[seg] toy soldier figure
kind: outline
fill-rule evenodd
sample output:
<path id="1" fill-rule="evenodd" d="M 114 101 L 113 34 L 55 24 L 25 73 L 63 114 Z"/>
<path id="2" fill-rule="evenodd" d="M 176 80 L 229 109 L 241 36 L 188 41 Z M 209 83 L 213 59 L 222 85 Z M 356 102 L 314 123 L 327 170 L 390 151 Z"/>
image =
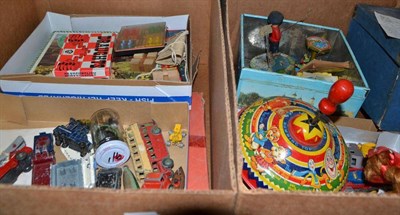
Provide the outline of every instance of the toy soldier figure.
<path id="1" fill-rule="evenodd" d="M 279 44 L 281 37 L 281 32 L 279 26 L 282 24 L 284 17 L 282 13 L 278 11 L 272 11 L 269 15 L 267 21 L 267 23 L 271 25 L 272 31 L 269 35 L 268 39 L 269 43 L 269 51 L 273 54 L 278 53 L 279 51 Z"/>

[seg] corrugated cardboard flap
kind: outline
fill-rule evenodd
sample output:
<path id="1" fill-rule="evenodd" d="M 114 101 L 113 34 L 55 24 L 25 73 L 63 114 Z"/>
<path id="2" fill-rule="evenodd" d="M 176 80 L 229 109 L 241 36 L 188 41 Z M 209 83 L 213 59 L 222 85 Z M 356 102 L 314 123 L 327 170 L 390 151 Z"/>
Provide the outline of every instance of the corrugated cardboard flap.
<path id="1" fill-rule="evenodd" d="M 5 95 L 1 93 L 0 94 L 0 123 L 3 124 L 7 122 L 7 123 L 19 125 L 26 125 L 27 121 L 27 117 L 25 111 L 22 99 L 21 97 L 13 97 Z"/>

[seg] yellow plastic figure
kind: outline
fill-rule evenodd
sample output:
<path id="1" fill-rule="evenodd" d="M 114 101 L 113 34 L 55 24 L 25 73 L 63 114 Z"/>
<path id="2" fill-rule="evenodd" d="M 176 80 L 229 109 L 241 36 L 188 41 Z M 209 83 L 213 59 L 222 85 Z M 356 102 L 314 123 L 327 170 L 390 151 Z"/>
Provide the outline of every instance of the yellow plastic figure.
<path id="1" fill-rule="evenodd" d="M 182 125 L 178 123 L 175 125 L 173 130 L 169 132 L 169 139 L 166 146 L 175 145 L 181 148 L 185 145 L 183 143 L 182 141 L 184 136 L 185 138 L 186 134 L 183 130 L 182 132 Z"/>

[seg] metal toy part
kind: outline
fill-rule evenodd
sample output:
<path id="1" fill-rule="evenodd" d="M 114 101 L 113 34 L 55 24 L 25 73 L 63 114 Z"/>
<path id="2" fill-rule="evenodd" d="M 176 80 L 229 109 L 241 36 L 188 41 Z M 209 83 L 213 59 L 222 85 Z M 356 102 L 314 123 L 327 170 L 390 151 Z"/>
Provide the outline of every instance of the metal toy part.
<path id="1" fill-rule="evenodd" d="M 169 139 L 167 142 L 167 146 L 172 146 L 170 145 L 177 146 L 180 148 L 182 148 L 184 147 L 183 138 L 187 136 L 187 134 L 186 132 L 182 130 L 182 124 L 176 123 L 173 130 L 168 132 L 169 134 Z"/>
<path id="2" fill-rule="evenodd" d="M 88 139 L 87 135 L 89 131 L 87 127 L 74 119 L 75 118 L 70 118 L 70 122 L 66 125 L 62 125 L 58 126 L 53 130 L 53 134 L 55 138 L 55 144 L 64 148 L 68 147 L 76 151 L 80 152 L 81 157 L 83 157 L 92 150 L 93 145 Z"/>
<path id="3" fill-rule="evenodd" d="M 32 152 L 32 148 L 26 146 L 25 141 L 21 136 L 18 136 L 8 148 L 1 153 L 0 178 L 0 183 L 13 184 L 17 180 L 19 175 L 23 172 L 29 172 L 32 168 L 32 161 L 31 156 Z"/>

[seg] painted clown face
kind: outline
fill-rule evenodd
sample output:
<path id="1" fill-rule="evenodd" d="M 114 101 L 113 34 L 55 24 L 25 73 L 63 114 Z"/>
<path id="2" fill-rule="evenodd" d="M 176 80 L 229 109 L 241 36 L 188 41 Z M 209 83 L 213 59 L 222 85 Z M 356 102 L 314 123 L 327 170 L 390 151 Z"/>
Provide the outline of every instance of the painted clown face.
<path id="1" fill-rule="evenodd" d="M 334 156 L 333 155 L 332 151 L 329 147 L 326 151 L 324 161 L 324 163 L 327 175 L 331 178 L 333 179 L 337 177 L 337 170 Z"/>
<path id="2" fill-rule="evenodd" d="M 276 142 L 278 141 L 280 137 L 280 133 L 278 128 L 276 126 L 272 126 L 267 132 L 267 138 L 272 142 Z"/>

